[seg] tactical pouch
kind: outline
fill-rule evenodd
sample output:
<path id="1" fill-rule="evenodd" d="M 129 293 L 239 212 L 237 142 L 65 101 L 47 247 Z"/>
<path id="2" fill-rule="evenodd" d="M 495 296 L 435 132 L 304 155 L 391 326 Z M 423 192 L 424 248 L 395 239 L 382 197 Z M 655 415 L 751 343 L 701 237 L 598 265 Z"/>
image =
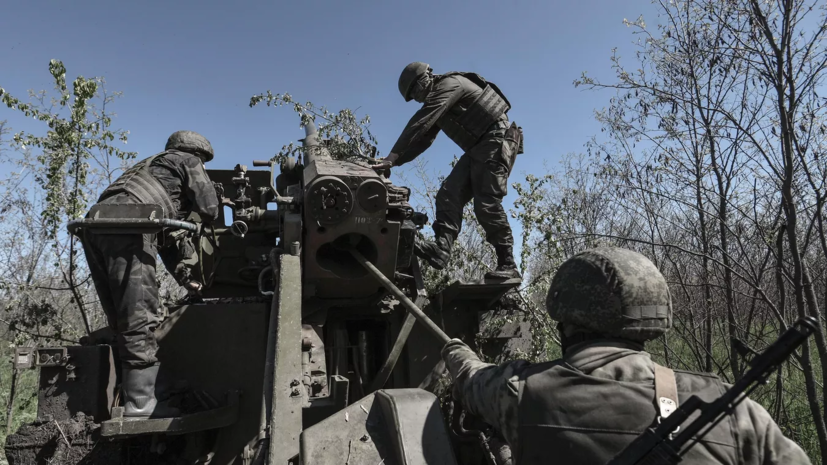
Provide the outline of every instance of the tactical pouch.
<path id="1" fill-rule="evenodd" d="M 523 132 L 522 127 L 518 127 L 519 135 L 519 141 L 517 154 L 521 154 L 524 153 L 523 148 Z"/>
<path id="2" fill-rule="evenodd" d="M 192 280 L 201 281 L 200 270 L 197 269 L 198 259 L 198 253 L 191 234 L 183 230 L 177 230 L 165 234 L 166 247 L 174 249 L 175 253 L 175 262 L 173 270 L 169 270 L 175 279 L 181 286 Z"/>
<path id="3" fill-rule="evenodd" d="M 511 141 L 515 144 L 516 150 L 515 155 L 523 154 L 523 135 L 522 128 L 518 126 L 512 122 L 511 126 L 507 129 L 504 138 L 509 141 Z"/>

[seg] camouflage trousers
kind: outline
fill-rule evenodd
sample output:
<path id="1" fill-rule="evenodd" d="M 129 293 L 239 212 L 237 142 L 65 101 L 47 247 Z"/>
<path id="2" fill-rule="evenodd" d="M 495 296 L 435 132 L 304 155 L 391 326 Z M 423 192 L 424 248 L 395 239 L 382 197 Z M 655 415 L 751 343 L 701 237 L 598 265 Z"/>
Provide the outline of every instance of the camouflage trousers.
<path id="1" fill-rule="evenodd" d="M 135 367 L 147 366 L 157 362 L 156 355 L 158 348 L 154 332 L 160 321 L 158 314 L 159 304 L 158 288 L 156 281 L 156 264 L 157 246 L 155 234 L 96 234 L 85 231 L 83 239 L 84 250 L 94 284 L 100 299 L 101 304 L 111 327 L 117 332 L 119 358 L 123 364 Z"/>
<path id="2" fill-rule="evenodd" d="M 461 157 L 443 183 L 436 196 L 436 217 L 433 227 L 436 236 L 447 235 L 455 240 L 461 231 L 463 211 L 466 204 L 473 199 L 475 216 L 485 232 L 487 241 L 494 246 L 513 246 L 513 235 L 506 214 L 502 205 L 502 200 L 507 193 L 508 178 L 511 172 L 517 155 L 518 147 L 517 141 L 506 138 L 506 128 L 491 131 L 479 142 Z"/>

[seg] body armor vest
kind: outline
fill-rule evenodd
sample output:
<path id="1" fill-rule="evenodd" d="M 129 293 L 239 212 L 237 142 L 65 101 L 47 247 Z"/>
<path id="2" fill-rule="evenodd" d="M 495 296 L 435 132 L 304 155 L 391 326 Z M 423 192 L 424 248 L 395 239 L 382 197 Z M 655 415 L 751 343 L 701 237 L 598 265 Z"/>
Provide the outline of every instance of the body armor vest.
<path id="1" fill-rule="evenodd" d="M 139 203 L 160 205 L 164 211 L 164 217 L 169 219 L 175 217 L 177 210 L 165 188 L 151 174 L 149 169 L 152 162 L 156 159 L 164 156 L 169 152 L 165 151 L 148 158 L 137 163 L 128 169 L 100 195 L 98 202 L 120 193 L 127 193 L 135 197 Z"/>
<path id="2" fill-rule="evenodd" d="M 441 75 L 444 77 L 461 75 L 483 90 L 467 109 L 458 114 L 451 111 L 446 111 L 437 123 L 443 132 L 466 152 L 474 146 L 493 124 L 500 120 L 508 111 L 511 107 L 508 101 L 496 85 L 488 82 L 476 73 L 452 72 Z"/>
<path id="3" fill-rule="evenodd" d="M 655 422 L 658 415 L 654 402 L 655 392 L 653 383 L 624 382 L 586 375 L 560 360 L 536 365 L 528 370 L 521 381 L 518 421 L 518 443 L 513 451 L 518 465 L 560 463 L 573 465 L 605 464 Z M 683 464 L 739 464 L 739 455 L 733 416 L 727 416 L 683 457 Z M 726 388 L 715 376 L 675 371 L 679 400 L 681 404 L 694 394 L 708 402 L 720 396 Z M 697 418 L 697 412 L 687 420 L 687 424 Z"/>

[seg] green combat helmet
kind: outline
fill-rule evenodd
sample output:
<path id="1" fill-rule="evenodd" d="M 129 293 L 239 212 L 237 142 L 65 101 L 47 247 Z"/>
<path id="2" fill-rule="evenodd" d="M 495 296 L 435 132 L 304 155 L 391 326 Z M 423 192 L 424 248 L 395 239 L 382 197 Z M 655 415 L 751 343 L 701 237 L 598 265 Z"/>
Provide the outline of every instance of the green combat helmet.
<path id="1" fill-rule="evenodd" d="M 165 150 L 178 150 L 184 152 L 191 153 L 204 158 L 207 163 L 214 158 L 214 151 L 209 141 L 203 136 L 193 131 L 182 130 L 174 133 L 170 136 L 165 146 Z"/>
<path id="2" fill-rule="evenodd" d="M 410 92 L 413 85 L 421 75 L 427 72 L 431 68 L 428 64 L 421 62 L 414 62 L 407 65 L 403 70 L 399 78 L 398 84 L 399 90 L 406 102 L 412 100 Z"/>
<path id="3" fill-rule="evenodd" d="M 546 306 L 551 317 L 562 324 L 567 333 L 571 330 L 582 333 L 589 333 L 641 342 L 651 340 L 666 332 L 672 325 L 672 307 L 669 289 L 665 278 L 651 261 L 641 254 L 625 249 L 613 247 L 602 247 L 584 251 L 570 258 L 561 265 L 553 280 L 547 297 Z"/>

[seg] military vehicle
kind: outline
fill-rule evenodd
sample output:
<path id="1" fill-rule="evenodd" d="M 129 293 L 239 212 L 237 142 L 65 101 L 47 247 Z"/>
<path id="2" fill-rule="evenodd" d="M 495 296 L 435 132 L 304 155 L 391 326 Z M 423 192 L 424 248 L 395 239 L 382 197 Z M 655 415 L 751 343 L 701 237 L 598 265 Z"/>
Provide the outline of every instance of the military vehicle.
<path id="1" fill-rule="evenodd" d="M 203 293 L 168 307 L 157 333 L 161 366 L 160 380 L 171 403 L 182 409 L 182 417 L 126 420 L 120 403 L 118 359 L 112 331 L 105 327 L 84 338 L 79 346 L 18 349 L 15 367 L 39 369 L 38 419 L 9 437 L 5 449 L 10 464 L 120 464 L 177 463 L 222 465 L 275 464 L 425 464 L 494 463 L 482 432 L 468 429 L 459 412 L 444 408 L 432 392 L 444 369 L 439 353 L 447 334 L 472 341 L 479 328 L 479 316 L 518 283 L 511 281 L 492 283 L 455 283 L 429 300 L 413 250 L 415 235 L 428 219 L 409 205 L 410 189 L 396 185 L 364 163 L 333 159 L 329 141 L 320 140 L 313 125 L 307 125 L 302 155 L 279 163 L 254 161 L 255 170 L 239 164 L 232 170 L 207 170 L 225 209 L 214 225 L 198 229 L 195 224 L 154 219 L 74 221 L 69 230 L 92 226 L 110 231 L 157 232 L 163 227 L 193 229 Z M 510 328 L 489 343 L 520 336 L 521 328 Z"/>

